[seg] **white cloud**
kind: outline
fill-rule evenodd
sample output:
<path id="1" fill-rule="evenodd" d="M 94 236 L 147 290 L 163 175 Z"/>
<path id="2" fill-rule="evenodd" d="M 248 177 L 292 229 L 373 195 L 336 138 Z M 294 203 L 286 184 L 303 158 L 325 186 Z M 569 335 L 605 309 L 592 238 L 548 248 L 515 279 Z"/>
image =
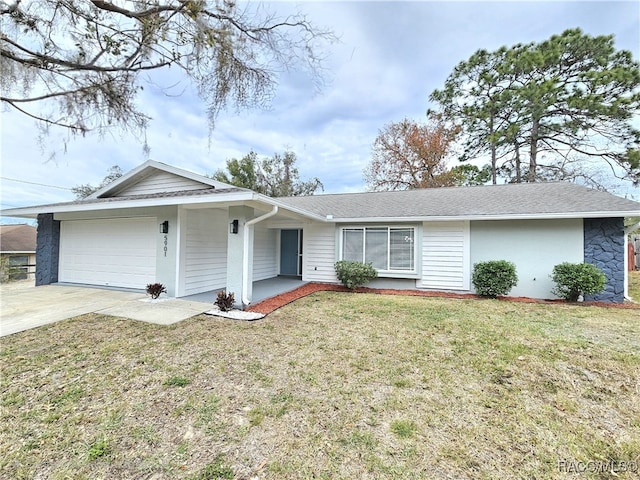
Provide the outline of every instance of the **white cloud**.
<path id="1" fill-rule="evenodd" d="M 223 166 L 228 158 L 240 157 L 253 150 L 264 156 L 289 149 L 297 153 L 302 178 L 319 176 L 329 193 L 364 190 L 362 170 L 369 160 L 371 144 L 380 128 L 405 116 L 416 119 L 424 118 L 429 93 L 442 84 L 455 65 L 480 48 L 492 50 L 500 46 L 542 40 L 567 28 L 579 27 L 589 34 L 616 34 L 616 47 L 633 50 L 636 60 L 640 55 L 640 5 L 636 2 L 595 2 L 589 1 L 549 2 L 304 2 L 298 6 L 318 25 L 333 29 L 342 39 L 327 52 L 328 81 L 323 91 L 318 93 L 309 77 L 297 71 L 283 74 L 271 108 L 266 111 L 223 112 L 210 137 L 205 106 L 176 70 L 156 74 L 139 99 L 140 107 L 154 117 L 146 134 L 152 159 L 202 173 L 210 173 Z M 69 142 L 67 153 L 61 152 L 61 134 L 46 139 L 43 152 L 38 146 L 33 123 L 17 113 L 2 111 L 2 176 L 69 188 L 80 183 L 98 183 L 112 165 L 118 164 L 126 171 L 146 160 L 140 141 L 131 135 L 78 138 Z M 71 192 L 2 180 L 2 207 L 49 203 L 73 199 Z M 280 11 L 298 8 L 293 2 L 280 2 L 274 5 Z M 50 150 L 58 152 L 54 161 L 47 161 Z"/>

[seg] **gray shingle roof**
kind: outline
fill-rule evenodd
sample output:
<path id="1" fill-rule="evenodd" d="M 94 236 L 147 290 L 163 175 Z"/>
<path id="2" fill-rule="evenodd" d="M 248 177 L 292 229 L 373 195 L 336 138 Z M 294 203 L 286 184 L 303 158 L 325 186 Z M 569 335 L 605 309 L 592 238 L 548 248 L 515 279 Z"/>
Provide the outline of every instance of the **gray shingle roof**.
<path id="1" fill-rule="evenodd" d="M 576 213 L 599 213 L 626 212 L 630 216 L 640 214 L 640 203 L 622 198 L 611 194 L 568 183 L 537 183 L 533 184 L 515 184 L 488 186 L 440 188 L 405 191 L 318 195 L 303 197 L 286 197 L 277 199 L 282 203 L 305 210 L 322 216 L 333 215 L 334 219 L 373 218 L 456 217 L 558 215 Z"/>
<path id="2" fill-rule="evenodd" d="M 19 224 L 15 225 L 0 225 L 0 251 L 5 252 L 36 252 L 36 238 L 37 232 L 35 227 L 28 225 Z"/>
<path id="3" fill-rule="evenodd" d="M 275 199 L 280 205 L 304 215 L 326 218 L 329 214 L 337 221 L 347 221 L 351 219 L 400 219 L 416 220 L 504 218 L 517 217 L 541 218 L 560 217 L 583 217 L 640 216 L 640 203 L 570 183 L 536 183 L 489 186 L 423 189 L 407 191 L 317 195 L 304 197 L 282 197 Z M 62 212 L 67 207 L 87 206 L 105 204 L 118 208 L 119 203 L 128 201 L 176 198 L 176 204 L 190 202 L 189 196 L 203 198 L 250 191 L 245 189 L 230 187 L 135 195 L 83 200 L 7 210 L 2 213 L 17 216 L 24 216 L 24 210 L 29 210 L 28 214 L 47 212 L 50 207 Z M 267 197 L 263 197 L 264 203 L 270 203 Z"/>

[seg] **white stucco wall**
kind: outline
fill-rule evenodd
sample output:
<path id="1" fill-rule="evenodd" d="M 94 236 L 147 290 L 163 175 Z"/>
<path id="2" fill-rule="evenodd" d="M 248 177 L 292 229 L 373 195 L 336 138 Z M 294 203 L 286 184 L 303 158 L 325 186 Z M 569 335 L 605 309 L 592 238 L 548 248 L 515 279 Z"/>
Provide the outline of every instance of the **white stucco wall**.
<path id="1" fill-rule="evenodd" d="M 572 262 L 583 262 L 584 244 L 583 223 L 581 219 L 562 219 L 560 220 L 515 220 L 493 221 L 473 221 L 470 226 L 471 248 L 471 266 L 478 262 L 492 260 L 507 260 L 515 263 L 519 280 L 518 285 L 510 292 L 510 296 L 526 296 L 536 298 L 555 298 L 551 293 L 554 284 L 549 276 L 556 264 L 567 261 Z"/>

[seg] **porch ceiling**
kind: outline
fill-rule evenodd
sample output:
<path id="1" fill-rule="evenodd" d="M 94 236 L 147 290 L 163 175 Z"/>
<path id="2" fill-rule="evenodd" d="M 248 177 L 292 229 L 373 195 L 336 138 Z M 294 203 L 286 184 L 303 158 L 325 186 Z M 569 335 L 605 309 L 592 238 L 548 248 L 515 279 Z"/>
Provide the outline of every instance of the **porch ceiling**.
<path id="1" fill-rule="evenodd" d="M 273 207 L 271 204 L 267 205 L 258 201 L 231 201 L 229 202 L 224 202 L 189 204 L 180 205 L 180 207 L 186 210 L 215 209 L 220 210 L 224 210 L 234 206 L 247 206 L 254 209 L 256 218 L 271 211 Z M 271 220 L 286 220 L 309 221 L 309 217 L 289 210 L 285 208 L 280 207 L 278 212 Z"/>

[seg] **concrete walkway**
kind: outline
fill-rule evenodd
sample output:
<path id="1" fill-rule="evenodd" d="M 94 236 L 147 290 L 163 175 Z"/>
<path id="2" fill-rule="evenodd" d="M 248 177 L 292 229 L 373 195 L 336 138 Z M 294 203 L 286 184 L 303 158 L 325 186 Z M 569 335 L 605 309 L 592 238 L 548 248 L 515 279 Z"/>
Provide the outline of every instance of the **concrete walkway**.
<path id="1" fill-rule="evenodd" d="M 75 286 L 50 285 L 34 287 L 33 281 L 19 281 L 0 285 L 0 337 L 88 313 L 98 313 L 122 317 L 164 325 L 175 323 L 211 309 L 213 303 L 207 303 L 169 298 L 152 303 L 144 293 Z"/>

